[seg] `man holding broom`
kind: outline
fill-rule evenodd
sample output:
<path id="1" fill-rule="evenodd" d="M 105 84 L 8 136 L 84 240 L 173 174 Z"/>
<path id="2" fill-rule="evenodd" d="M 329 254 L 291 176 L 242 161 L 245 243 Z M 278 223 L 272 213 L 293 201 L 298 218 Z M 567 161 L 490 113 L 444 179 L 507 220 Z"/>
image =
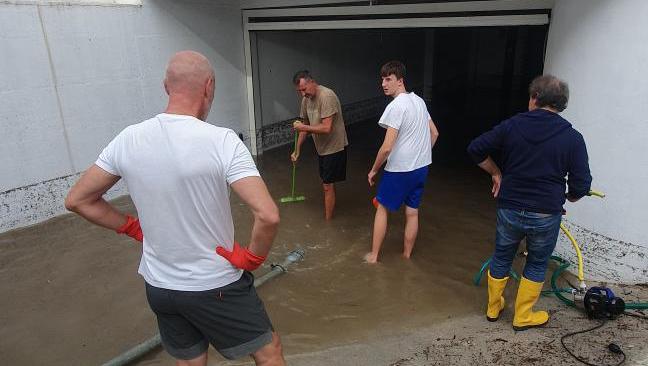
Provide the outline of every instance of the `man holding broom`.
<path id="1" fill-rule="evenodd" d="M 332 90 L 317 83 L 307 70 L 297 71 L 293 78 L 293 84 L 302 97 L 300 115 L 301 121 L 295 121 L 293 127 L 299 135 L 295 146 L 295 150 L 291 155 L 291 159 L 295 165 L 300 155 L 300 149 L 308 133 L 313 134 L 313 139 L 319 159 L 319 171 L 323 186 L 324 198 L 325 220 L 330 220 L 333 216 L 335 204 L 335 182 L 346 180 L 346 165 L 347 157 L 346 148 L 348 142 L 339 99 Z"/>

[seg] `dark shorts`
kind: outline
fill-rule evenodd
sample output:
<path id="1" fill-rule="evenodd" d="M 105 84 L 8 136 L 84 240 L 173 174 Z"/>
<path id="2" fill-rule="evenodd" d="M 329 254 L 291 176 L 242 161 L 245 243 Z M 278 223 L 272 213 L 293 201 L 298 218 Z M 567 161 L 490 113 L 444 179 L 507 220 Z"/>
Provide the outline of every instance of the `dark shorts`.
<path id="1" fill-rule="evenodd" d="M 410 208 L 418 209 L 420 205 L 421 199 L 428 173 L 428 166 L 423 167 L 410 172 L 394 172 L 384 171 L 381 179 L 376 198 L 381 204 L 391 211 L 397 211 L 403 203 Z"/>
<path id="2" fill-rule="evenodd" d="M 149 305 L 156 315 L 163 346 L 168 353 L 176 359 L 187 360 L 195 358 L 206 352 L 209 344 L 227 359 L 241 358 L 254 352 L 272 341 L 272 326 L 263 304 L 253 286 L 254 278 L 252 274 L 246 271 L 239 280 L 224 287 L 205 291 L 179 291 L 159 288 L 146 284 L 146 292 Z"/>
<path id="3" fill-rule="evenodd" d="M 342 151 L 327 155 L 319 156 L 318 154 L 319 162 L 319 173 L 323 183 L 328 184 L 346 180 L 346 172 L 347 156 L 346 147 Z"/>

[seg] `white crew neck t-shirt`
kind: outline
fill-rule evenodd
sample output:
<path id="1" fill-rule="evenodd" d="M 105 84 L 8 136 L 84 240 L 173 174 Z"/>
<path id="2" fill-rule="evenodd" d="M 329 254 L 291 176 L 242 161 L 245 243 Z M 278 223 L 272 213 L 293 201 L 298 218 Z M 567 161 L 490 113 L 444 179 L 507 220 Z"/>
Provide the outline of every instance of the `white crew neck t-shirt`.
<path id="1" fill-rule="evenodd" d="M 111 174 L 120 176 L 124 179 L 136 208 L 144 235 L 143 252 L 138 271 L 149 285 L 167 289 L 187 291 L 203 291 L 228 285 L 241 277 L 242 271 L 231 265 L 227 260 L 215 253 L 215 248 L 219 245 L 231 250 L 233 246 L 234 230 L 229 197 L 229 184 L 246 177 L 259 175 L 250 153 L 234 131 L 209 124 L 191 116 L 168 114 L 160 114 L 153 118 L 126 128 L 110 142 L 96 161 L 96 165 Z"/>
<path id="2" fill-rule="evenodd" d="M 383 128 L 391 127 L 398 130 L 398 136 L 390 154 L 387 159 L 385 170 L 391 172 L 408 172 L 432 164 L 432 150 L 429 123 L 431 119 L 424 101 L 414 93 L 409 93 L 401 93 L 390 102 L 383 113 L 378 123 Z"/>

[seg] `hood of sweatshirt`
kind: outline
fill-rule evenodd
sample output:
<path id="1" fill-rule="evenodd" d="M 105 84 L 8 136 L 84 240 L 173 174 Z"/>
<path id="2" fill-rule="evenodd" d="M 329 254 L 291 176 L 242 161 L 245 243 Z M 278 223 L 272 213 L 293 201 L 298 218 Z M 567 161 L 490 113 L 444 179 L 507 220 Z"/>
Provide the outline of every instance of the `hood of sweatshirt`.
<path id="1" fill-rule="evenodd" d="M 571 124 L 556 113 L 543 109 L 535 109 L 535 110 L 519 114 L 515 118 L 516 120 L 512 127 L 521 137 L 531 144 L 536 145 L 546 141 L 572 127 Z"/>

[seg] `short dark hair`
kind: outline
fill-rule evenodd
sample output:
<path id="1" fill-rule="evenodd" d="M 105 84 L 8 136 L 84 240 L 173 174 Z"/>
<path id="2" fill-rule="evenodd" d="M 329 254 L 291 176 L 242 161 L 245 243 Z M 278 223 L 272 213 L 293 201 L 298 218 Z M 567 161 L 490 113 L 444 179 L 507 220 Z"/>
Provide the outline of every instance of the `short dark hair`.
<path id="1" fill-rule="evenodd" d="M 294 85 L 298 85 L 301 79 L 305 79 L 305 81 L 312 80 L 313 80 L 313 78 L 308 70 L 300 70 L 295 73 L 292 80 Z"/>
<path id="2" fill-rule="evenodd" d="M 381 77 L 387 77 L 392 74 L 396 76 L 397 79 L 403 79 L 406 75 L 406 67 L 402 62 L 395 60 L 386 63 L 381 67 L 380 71 Z"/>
<path id="3" fill-rule="evenodd" d="M 529 87 L 529 97 L 536 99 L 536 106 L 540 108 L 547 106 L 560 112 L 562 112 L 567 106 L 569 95 L 569 91 L 567 83 L 552 75 L 547 74 L 536 77 L 531 83 Z"/>

